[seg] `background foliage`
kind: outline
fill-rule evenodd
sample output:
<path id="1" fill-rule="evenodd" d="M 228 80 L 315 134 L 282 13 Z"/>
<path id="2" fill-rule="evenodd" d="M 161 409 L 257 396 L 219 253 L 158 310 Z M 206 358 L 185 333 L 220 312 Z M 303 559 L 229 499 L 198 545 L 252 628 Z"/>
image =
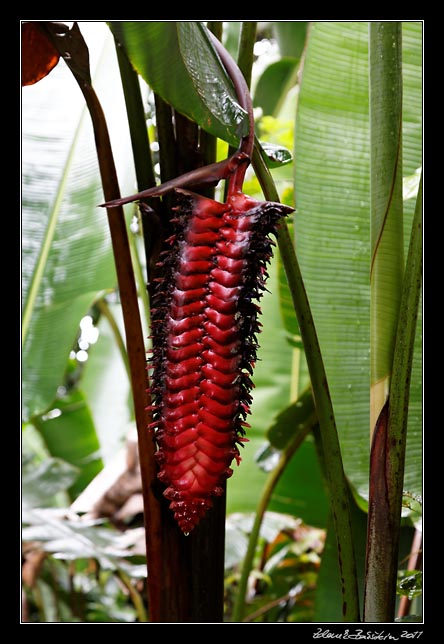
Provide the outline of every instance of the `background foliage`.
<path id="1" fill-rule="evenodd" d="M 121 348 L 122 321 L 105 212 L 96 206 L 103 201 L 90 122 L 80 93 L 63 61 L 42 82 L 23 90 L 23 238 L 23 478 L 26 610 L 30 621 L 146 621 L 138 512 L 126 518 L 126 531 L 118 531 L 105 519 L 82 521 L 70 506 L 98 474 L 114 468 L 134 421 L 124 353 Z M 354 494 L 353 513 L 359 570 L 363 577 L 369 453 L 370 249 L 369 218 L 368 26 L 365 22 L 260 23 L 252 81 L 257 136 L 262 140 L 291 150 L 295 160 L 271 170 L 282 200 L 296 207 L 294 221 L 290 222 L 326 366 L 337 421 L 346 474 Z M 262 529 L 249 591 L 249 621 L 338 621 L 340 614 L 336 557 L 320 460 L 313 434 L 309 434 L 290 462 L 273 493 Z M 270 268 L 269 289 L 262 301 L 262 327 L 248 442 L 227 491 L 226 574 L 226 613 L 230 614 L 233 592 L 259 494 L 279 456 L 281 445 L 276 437 L 290 431 L 282 412 L 298 399 L 309 382 L 304 354 L 278 251 Z M 122 194 L 135 192 L 131 147 L 117 61 L 110 29 L 103 23 L 79 23 L 91 55 L 94 86 L 103 106 L 110 131 Z M 411 178 L 422 164 L 422 24 L 416 21 L 403 23 L 403 153 L 404 175 Z M 415 500 L 422 492 L 421 324 L 418 320 L 410 409 L 405 488 Z M 188 76 L 173 67 L 167 71 L 177 80 L 174 101 L 190 102 L 184 111 L 201 123 L 216 112 L 222 120 L 210 131 L 233 144 L 233 132 L 224 121 L 224 112 L 208 100 L 204 84 L 191 88 L 177 84 Z M 148 60 L 143 30 L 145 23 L 117 23 L 110 27 L 125 41 L 131 60 L 143 78 Z M 182 58 L 190 63 L 190 23 L 182 23 L 177 42 L 168 23 L 158 23 L 159 34 L 149 47 L 182 46 Z M 134 205 L 125 207 L 136 269 L 145 270 L 141 236 Z M 157 160 L 154 100 L 148 86 L 141 80 L 153 160 Z M 237 52 L 239 23 L 225 23 L 224 40 L 235 57 Z M 408 245 L 415 193 L 413 189 L 405 198 L 405 241 Z M 250 171 L 244 188 L 250 195 L 263 198 L 256 178 Z M 414 516 L 406 521 L 402 557 L 409 551 Z M 208 78 L 217 62 L 206 57 L 197 77 Z M 229 122 L 242 127 L 243 116 L 232 103 Z M 166 69 L 156 69 L 156 91 L 163 91 Z M 226 144 L 219 140 L 218 155 L 226 156 Z M 230 98 L 229 85 L 219 91 Z M 86 314 L 90 324 L 79 325 Z"/>

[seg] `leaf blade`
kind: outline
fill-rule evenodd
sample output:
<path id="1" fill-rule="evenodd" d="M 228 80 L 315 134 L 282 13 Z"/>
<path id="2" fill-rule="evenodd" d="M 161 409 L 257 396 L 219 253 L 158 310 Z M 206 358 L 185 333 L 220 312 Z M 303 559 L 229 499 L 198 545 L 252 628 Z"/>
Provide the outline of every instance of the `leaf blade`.
<path id="1" fill-rule="evenodd" d="M 77 333 L 80 320 L 97 297 L 115 286 L 115 273 L 107 222 L 104 213 L 96 207 L 103 198 L 91 125 L 84 108 L 83 98 L 65 65 L 58 65 L 47 78 L 23 92 L 23 213 L 22 217 L 23 301 L 23 412 L 25 420 L 45 411 L 51 403 L 63 378 L 69 354 Z M 100 56 L 95 82 L 105 96 L 108 119 L 114 128 L 116 145 L 126 143 L 120 158 L 122 176 L 127 183 L 130 176 L 129 149 L 125 140 L 129 136 L 121 124 L 125 113 L 123 102 L 114 96 L 112 80 L 118 72 L 109 57 L 114 53 L 108 30 L 104 26 L 102 32 L 95 30 L 94 35 L 98 40 L 96 53 Z"/>
<path id="2" fill-rule="evenodd" d="M 295 153 L 296 245 L 325 363 L 336 418 L 346 474 L 353 487 L 365 501 L 368 497 L 368 478 L 370 411 L 369 399 L 370 377 L 369 361 L 370 341 L 370 287 L 369 280 L 370 258 L 369 219 L 370 215 L 368 100 L 368 46 L 367 23 L 313 23 L 305 59 L 298 108 Z M 403 130 L 405 173 L 412 174 L 421 164 L 421 104 L 422 52 L 420 23 L 403 23 L 403 61 L 407 61 L 407 80 L 404 84 L 404 104 L 406 108 Z M 405 480 L 412 492 L 419 493 L 422 487 L 420 464 L 421 458 L 421 387 L 420 326 L 418 322 L 411 392 L 407 462 Z M 413 206 L 412 200 L 405 204 L 406 226 L 410 231 Z"/>
<path id="3" fill-rule="evenodd" d="M 137 71 L 158 95 L 177 110 L 198 124 L 208 132 L 236 146 L 248 127 L 247 115 L 237 102 L 234 90 L 200 23 L 190 22 L 115 22 L 108 23 L 114 35 L 125 49 L 130 60 Z"/>

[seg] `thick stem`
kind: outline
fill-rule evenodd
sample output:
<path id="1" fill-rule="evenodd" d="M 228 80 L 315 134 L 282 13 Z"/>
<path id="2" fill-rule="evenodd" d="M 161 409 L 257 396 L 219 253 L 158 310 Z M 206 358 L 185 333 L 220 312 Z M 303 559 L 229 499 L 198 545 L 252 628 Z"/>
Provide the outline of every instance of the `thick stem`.
<path id="1" fill-rule="evenodd" d="M 251 83 L 252 70 L 254 57 L 254 45 L 256 40 L 257 28 L 257 22 L 251 21 L 244 21 L 242 24 L 240 36 L 239 49 L 237 64 L 245 79 L 247 86 L 250 87 Z"/>
<path id="2" fill-rule="evenodd" d="M 383 442 L 379 452 L 374 453 L 379 425 L 375 432 L 370 471 L 369 519 L 368 530 L 364 603 L 364 620 L 374 622 L 386 622 L 394 620 L 400 527 L 402 503 L 410 382 L 415 335 L 422 276 L 422 178 L 421 178 L 414 216 L 401 299 L 398 325 L 395 343 L 390 395 L 384 422 L 384 433 L 376 443 Z"/>
<path id="3" fill-rule="evenodd" d="M 404 261 L 402 181 L 402 58 L 401 51 L 402 25 L 398 22 L 371 22 L 369 28 L 369 61 L 370 137 L 371 254 L 370 281 L 371 294 L 370 311 L 370 354 L 371 376 L 370 405 L 370 432 L 372 432 L 389 392 L 394 346 L 402 286 Z"/>
<path id="4" fill-rule="evenodd" d="M 369 509 L 364 602 L 364 620 L 371 622 L 389 622 L 395 619 L 396 587 L 407 430 L 407 424 L 412 356 L 421 283 L 422 259 L 422 181 L 419 189 L 413 223 L 408 256 L 403 279 L 402 132 L 402 24 L 397 22 L 370 23 L 369 36 L 371 143 L 372 233 L 371 310 L 372 398 L 374 403 L 374 392 L 381 383 L 386 384 L 378 405 L 372 404 L 373 415 L 377 413 L 381 402 L 385 404 L 379 415 L 373 439 L 370 466 Z"/>

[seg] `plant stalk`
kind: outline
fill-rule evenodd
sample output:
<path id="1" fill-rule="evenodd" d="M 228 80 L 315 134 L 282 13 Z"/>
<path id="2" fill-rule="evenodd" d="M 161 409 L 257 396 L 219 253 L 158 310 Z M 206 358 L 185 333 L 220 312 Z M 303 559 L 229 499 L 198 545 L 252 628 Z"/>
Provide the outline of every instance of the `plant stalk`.
<path id="1" fill-rule="evenodd" d="M 338 435 L 335 422 L 334 413 L 320 347 L 299 265 L 286 222 L 282 220 L 278 228 L 277 239 L 293 302 L 305 351 L 321 433 L 329 495 L 338 546 L 340 575 L 343 601 L 342 607 L 343 621 L 350 622 L 359 622 L 359 599 L 356 564 L 350 515 L 348 488 L 344 472 Z M 263 158 L 259 142 L 256 142 L 253 158 L 253 166 L 266 198 L 271 201 L 280 201 L 275 185 Z"/>
<path id="2" fill-rule="evenodd" d="M 418 232 L 418 218 L 421 225 L 420 190 L 415 213 L 409 253 L 404 280 L 402 174 L 402 22 L 373 22 L 369 28 L 371 171 L 371 237 L 372 247 L 371 270 L 371 391 L 370 396 L 372 441 L 370 459 L 369 503 L 364 601 L 364 622 L 392 622 L 395 617 L 396 589 L 409 390 L 413 345 L 418 305 L 420 278 L 417 284 L 417 271 L 421 266 L 421 237 Z"/>
<path id="3" fill-rule="evenodd" d="M 139 190 L 156 185 L 155 176 L 152 160 L 146 120 L 139 82 L 139 77 L 129 61 L 119 42 L 115 40 L 115 46 L 121 79 L 127 114 L 137 182 Z"/>
<path id="4" fill-rule="evenodd" d="M 389 391 L 395 338 L 402 286 L 404 261 L 402 181 L 402 63 L 401 50 L 402 24 L 398 22 L 372 22 L 369 28 L 370 122 L 371 254 L 370 282 L 371 292 L 370 315 L 370 345 L 371 381 L 370 404 L 371 413 L 370 429 L 372 433 L 380 413 L 387 400 Z"/>
<path id="5" fill-rule="evenodd" d="M 106 319 L 112 331 L 115 341 L 123 362 L 129 381 L 131 381 L 131 374 L 129 362 L 124 340 L 121 334 L 116 320 L 111 311 L 105 298 L 101 298 L 96 304 L 100 312 Z"/>
<path id="6" fill-rule="evenodd" d="M 371 458 L 370 490 L 364 604 L 364 620 L 371 622 L 394 622 L 395 613 L 397 573 L 404 472 L 411 370 L 422 275 L 422 182 L 421 178 L 413 221 L 402 294 L 395 345 L 390 393 L 390 397 L 381 415 L 374 436 Z"/>
<path id="7" fill-rule="evenodd" d="M 252 70 L 254 54 L 254 45 L 256 40 L 257 28 L 257 22 L 251 21 L 244 21 L 241 28 L 238 57 L 237 64 L 245 79 L 247 86 L 250 87 L 251 83 Z"/>
<path id="8" fill-rule="evenodd" d="M 145 607 L 141 596 L 132 583 L 131 579 L 127 573 L 120 569 L 116 572 L 118 576 L 127 589 L 130 596 L 136 612 L 139 623 L 144 623 L 149 621 Z"/>

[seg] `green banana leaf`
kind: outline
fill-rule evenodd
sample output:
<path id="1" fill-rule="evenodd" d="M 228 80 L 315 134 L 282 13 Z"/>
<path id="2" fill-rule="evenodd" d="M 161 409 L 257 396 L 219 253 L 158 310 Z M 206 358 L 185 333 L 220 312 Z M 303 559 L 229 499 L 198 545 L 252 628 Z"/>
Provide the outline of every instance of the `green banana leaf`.
<path id="1" fill-rule="evenodd" d="M 92 128 L 82 94 L 66 65 L 61 61 L 49 76 L 37 84 L 24 88 L 22 101 L 23 175 L 22 249 L 23 253 L 23 415 L 27 419 L 48 409 L 62 382 L 70 351 L 76 337 L 79 323 L 93 301 L 106 290 L 113 289 L 116 281 L 106 214 L 98 205 L 103 199 Z M 96 27 L 92 32 L 95 57 L 101 51 L 93 81 L 108 121 L 112 140 L 119 153 L 117 157 L 119 175 L 126 184 L 126 189 L 133 189 L 134 181 L 129 171 L 133 167 L 130 158 L 131 150 L 122 93 L 114 91 L 120 81 L 112 39 L 104 24 L 102 31 Z M 82 29 L 88 31 L 88 23 L 82 23 Z"/>
<path id="2" fill-rule="evenodd" d="M 369 128 L 368 101 L 368 24 L 364 22 L 318 22 L 313 24 L 306 52 L 297 113 L 295 144 L 296 243 L 301 267 L 323 355 L 335 413 L 346 475 L 363 499 L 368 499 L 368 470 L 370 439 L 369 402 L 370 299 Z M 412 175 L 421 164 L 421 78 L 421 23 L 403 23 L 404 99 L 404 175 Z M 411 408 L 407 448 L 405 486 L 413 493 L 421 492 L 421 472 L 420 355 L 417 351 L 412 377 Z M 405 230 L 407 243 L 410 232 L 413 203 L 406 202 Z M 418 320 L 418 343 L 419 349 L 421 324 Z"/>
<path id="3" fill-rule="evenodd" d="M 91 413 L 82 392 L 75 390 L 57 401 L 57 407 L 48 414 L 34 418 L 34 424 L 40 432 L 51 455 L 60 459 L 78 469 L 78 475 L 68 490 L 72 501 L 76 498 L 104 466 L 99 456 L 100 447 Z"/>
<path id="4" fill-rule="evenodd" d="M 178 111 L 197 123 L 211 134 L 237 146 L 241 137 L 248 131 L 248 119 L 246 113 L 238 103 L 233 86 L 210 43 L 203 23 L 186 21 L 140 22 L 116 22 L 108 23 L 117 40 L 125 50 L 135 69 L 154 91 Z"/>

